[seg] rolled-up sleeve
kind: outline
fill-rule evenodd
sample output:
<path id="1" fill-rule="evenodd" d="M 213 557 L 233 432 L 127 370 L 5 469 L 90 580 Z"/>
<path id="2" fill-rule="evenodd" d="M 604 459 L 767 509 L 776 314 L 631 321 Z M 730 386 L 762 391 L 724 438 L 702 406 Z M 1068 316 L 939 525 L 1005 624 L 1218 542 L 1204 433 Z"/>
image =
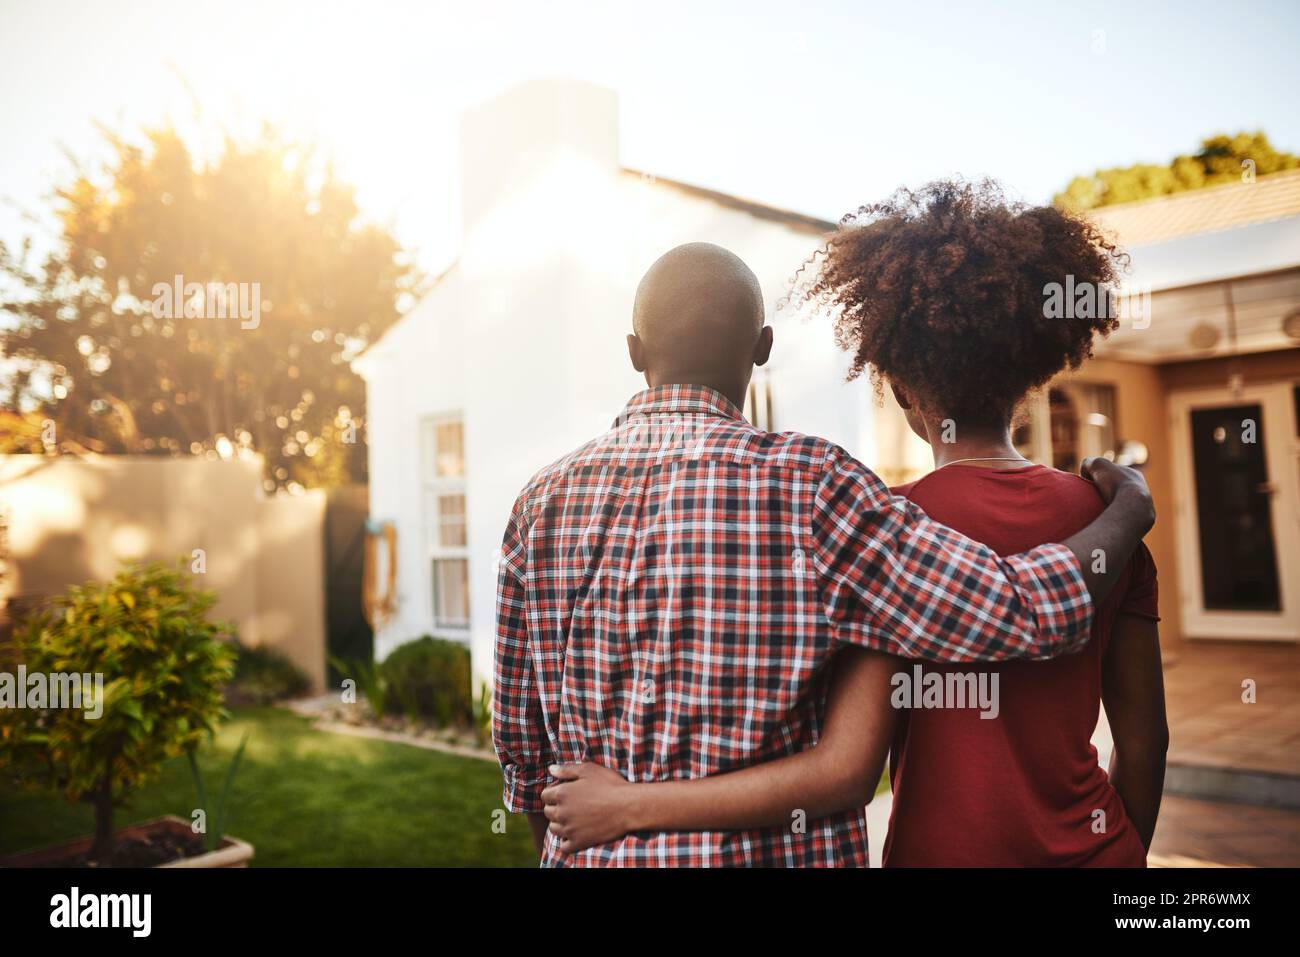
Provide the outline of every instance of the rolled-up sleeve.
<path id="1" fill-rule="evenodd" d="M 493 741 L 503 773 L 503 803 L 510 812 L 539 812 L 544 808 L 540 793 L 547 785 L 547 766 L 553 762 L 529 643 L 526 592 L 523 579 L 523 544 L 517 511 L 512 517 L 504 537 L 499 565 L 496 610 L 497 618 L 492 715 Z"/>
<path id="2" fill-rule="evenodd" d="M 812 521 L 813 559 L 823 605 L 839 640 L 906 657 L 952 662 L 1052 657 L 1080 649 L 1089 639 L 1093 605 L 1075 555 L 1064 546 L 1052 544 L 1006 558 L 927 517 L 914 503 L 893 495 L 875 475 L 845 453 L 829 461 L 814 498 Z"/>

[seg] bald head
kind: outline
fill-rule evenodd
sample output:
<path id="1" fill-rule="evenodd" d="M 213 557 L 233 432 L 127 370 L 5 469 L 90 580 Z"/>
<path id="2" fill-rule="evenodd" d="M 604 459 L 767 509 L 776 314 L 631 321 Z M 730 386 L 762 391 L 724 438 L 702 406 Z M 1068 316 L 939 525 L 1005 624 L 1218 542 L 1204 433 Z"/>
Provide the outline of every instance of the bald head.
<path id="1" fill-rule="evenodd" d="M 633 363 L 654 384 L 654 376 L 667 377 L 666 381 L 694 381 L 717 388 L 714 379 L 732 380 L 742 373 L 746 386 L 753 365 L 766 361 L 771 332 L 764 333 L 764 309 L 762 292 L 756 276 L 740 258 L 724 248 L 708 243 L 691 243 L 676 247 L 663 255 L 650 267 L 638 286 L 633 312 L 633 327 L 642 355 L 633 354 Z"/>

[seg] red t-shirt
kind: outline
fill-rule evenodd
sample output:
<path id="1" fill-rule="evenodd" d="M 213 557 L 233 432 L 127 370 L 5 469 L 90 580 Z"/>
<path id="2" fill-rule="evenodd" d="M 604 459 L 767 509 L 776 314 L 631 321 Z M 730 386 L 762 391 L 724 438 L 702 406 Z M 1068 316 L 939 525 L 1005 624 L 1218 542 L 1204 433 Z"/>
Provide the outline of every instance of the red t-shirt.
<path id="1" fill-rule="evenodd" d="M 891 756 L 893 807 L 883 861 L 886 866 L 1145 866 L 1145 850 L 1090 741 L 1100 712 L 1102 661 L 1115 620 L 1120 611 L 1157 617 L 1157 576 L 1149 550 L 1141 546 L 1106 602 L 1095 614 L 1091 640 L 1082 652 L 1048 661 L 1019 661 L 988 665 L 922 663 L 923 672 L 973 674 L 991 688 L 991 675 L 998 674 L 998 717 L 981 719 L 978 707 L 903 709 Z M 931 517 L 1006 555 L 1066 539 L 1090 523 L 1104 508 L 1095 487 L 1079 477 L 1037 465 L 1002 471 L 959 464 L 941 469 L 896 490 L 924 509 Z M 1100 829 L 1098 810 L 1104 811 L 1104 833 Z"/>

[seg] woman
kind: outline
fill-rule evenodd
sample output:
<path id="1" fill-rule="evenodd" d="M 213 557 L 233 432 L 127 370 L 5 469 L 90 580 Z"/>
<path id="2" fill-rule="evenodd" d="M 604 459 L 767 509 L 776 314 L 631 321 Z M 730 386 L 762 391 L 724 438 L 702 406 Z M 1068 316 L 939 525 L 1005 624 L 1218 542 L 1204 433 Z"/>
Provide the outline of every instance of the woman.
<path id="1" fill-rule="evenodd" d="M 1054 208 L 1008 204 L 994 184 L 951 181 L 905 192 L 851 215 L 816 258 L 818 267 L 802 296 L 836 308 L 836 341 L 853 355 L 850 378 L 871 366 L 878 388 L 887 381 L 913 430 L 932 445 L 936 470 L 897 491 L 939 520 L 1006 555 L 1065 538 L 1091 522 L 1103 505 L 1088 481 L 1023 459 L 1011 441 L 1015 411 L 1034 390 L 1091 355 L 1093 338 L 1117 326 L 1108 292 L 1124 256 L 1089 223 Z M 884 854 L 885 866 L 1144 866 L 1158 814 L 1167 741 L 1156 613 L 1156 574 L 1145 546 L 1135 555 L 1109 600 L 1096 612 L 1092 640 L 1083 652 L 1056 660 L 985 665 L 926 665 L 898 662 L 892 681 L 896 714 L 890 757 L 893 809 Z M 823 736 L 813 751 L 701 780 L 630 784 L 614 771 L 587 764 L 553 768 L 559 782 L 546 790 L 547 815 L 566 852 L 637 830 L 684 830 L 798 823 L 801 810 L 812 816 L 850 807 L 863 782 L 841 785 L 847 755 L 858 747 L 882 750 L 891 733 L 878 708 L 853 698 L 870 684 L 856 658 L 849 654 L 834 666 Z M 1103 702 L 1116 745 L 1108 776 L 1090 741 Z M 970 689 L 972 701 L 953 700 L 953 689 Z M 1061 314 L 1060 290 L 1076 295 Z"/>

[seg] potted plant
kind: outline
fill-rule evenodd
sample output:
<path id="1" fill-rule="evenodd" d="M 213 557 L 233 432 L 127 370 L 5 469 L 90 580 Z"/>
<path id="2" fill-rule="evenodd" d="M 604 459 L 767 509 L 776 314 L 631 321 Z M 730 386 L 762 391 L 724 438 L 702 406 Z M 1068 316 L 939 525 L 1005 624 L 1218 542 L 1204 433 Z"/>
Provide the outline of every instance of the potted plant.
<path id="1" fill-rule="evenodd" d="M 95 835 L 63 845 L 0 859 L 4 866 L 155 866 L 182 862 L 187 866 L 221 866 L 222 860 L 203 864 L 207 845 L 181 818 L 162 818 L 115 832 L 114 813 L 134 790 L 156 777 L 165 761 L 195 749 L 226 715 L 222 688 L 233 672 L 235 653 L 227 639 L 231 626 L 208 619 L 216 596 L 195 587 L 185 571 L 157 563 L 125 566 L 110 582 L 76 586 L 16 628 L 11 656 L 24 667 L 29 684 L 68 687 L 74 674 L 81 679 L 80 708 L 49 695 L 32 696 L 26 707 L 0 708 L 0 765 L 24 787 L 58 789 L 69 801 L 90 803 L 94 809 Z M 228 838 L 215 853 L 238 845 L 243 862 L 253 853 L 250 846 Z"/>

